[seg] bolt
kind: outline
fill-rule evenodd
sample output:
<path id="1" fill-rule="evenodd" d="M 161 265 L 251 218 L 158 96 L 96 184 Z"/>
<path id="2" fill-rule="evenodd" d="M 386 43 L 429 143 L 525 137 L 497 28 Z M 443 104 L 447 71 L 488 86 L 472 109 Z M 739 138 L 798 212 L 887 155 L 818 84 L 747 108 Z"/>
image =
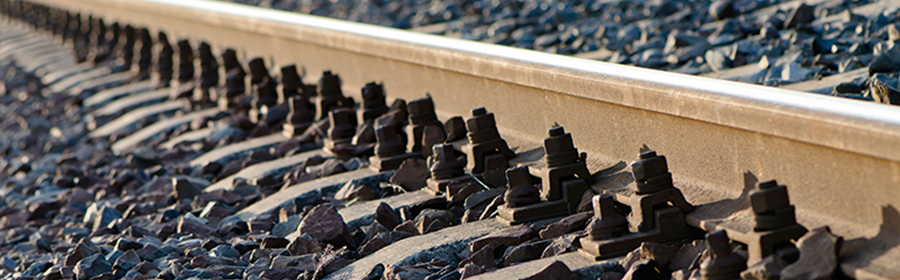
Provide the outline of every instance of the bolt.
<path id="1" fill-rule="evenodd" d="M 250 70 L 251 78 L 251 85 L 259 84 L 265 78 L 269 76 L 267 68 L 265 67 L 264 60 L 258 57 L 251 60 L 248 64 Z"/>
<path id="2" fill-rule="evenodd" d="M 361 123 L 378 118 L 380 116 L 389 111 L 389 109 L 386 105 L 385 95 L 383 85 L 373 82 L 369 82 L 362 89 L 362 107 L 363 111 L 361 115 Z"/>
<path id="3" fill-rule="evenodd" d="M 435 106 L 431 97 L 427 96 L 425 97 L 410 101 L 407 103 L 408 108 L 410 124 L 415 125 L 425 124 L 432 123 L 438 120 L 435 111 Z"/>
<path id="4" fill-rule="evenodd" d="M 194 76 L 194 57 L 193 50 L 188 40 L 182 40 L 177 43 L 179 54 L 179 68 L 178 81 L 184 83 L 193 80 Z"/>
<path id="5" fill-rule="evenodd" d="M 157 42 L 161 45 L 160 50 L 158 54 L 157 65 L 157 72 L 159 73 L 159 77 L 160 83 L 159 87 L 166 87 L 168 86 L 173 74 L 173 56 L 174 52 L 171 46 L 168 41 L 166 33 L 160 31 L 157 36 Z"/>
<path id="6" fill-rule="evenodd" d="M 648 149 L 640 154 L 640 159 L 631 163 L 632 171 L 633 176 L 637 184 L 637 190 L 639 194 L 643 194 L 655 192 L 668 188 L 674 187 L 667 165 L 666 156 L 658 156 L 656 152 Z"/>
<path id="7" fill-rule="evenodd" d="M 628 232 L 628 222 L 618 211 L 615 205 L 615 201 L 611 195 L 605 194 L 592 196 L 592 201 L 594 216 L 587 227 L 589 236 L 593 240 L 600 240 L 609 238 L 619 234 Z"/>
<path id="8" fill-rule="evenodd" d="M 290 113 L 289 122 L 292 124 L 299 124 L 308 123 L 314 121 L 315 116 L 314 111 L 311 111 L 312 105 L 305 96 L 296 96 L 291 99 L 289 103 Z"/>
<path id="9" fill-rule="evenodd" d="M 338 75 L 334 75 L 331 71 L 324 71 L 320 79 L 319 84 L 320 92 L 323 97 L 329 97 L 342 96 L 341 84 L 342 84 L 340 77 Z"/>
<path id="10" fill-rule="evenodd" d="M 562 126 L 552 128 L 548 131 L 550 136 L 544 140 L 545 160 L 549 168 L 576 163 L 579 159 L 579 154 L 577 148 L 575 148 L 571 134 L 565 132 Z"/>
<path id="11" fill-rule="evenodd" d="M 355 112 L 351 109 L 339 109 L 329 112 L 329 118 L 330 126 L 328 130 L 328 136 L 333 142 L 350 141 L 355 134 L 357 124 L 355 116 Z"/>
<path id="12" fill-rule="evenodd" d="M 281 67 L 280 73 L 281 71 L 281 79 L 283 90 L 283 96 L 284 100 L 288 100 L 290 98 L 294 96 L 287 93 L 296 94 L 298 89 L 299 89 L 303 86 L 302 79 L 298 73 L 295 65 L 288 65 Z"/>
<path id="13" fill-rule="evenodd" d="M 207 89 L 212 87 L 219 83 L 218 65 L 216 59 L 212 53 L 211 46 L 205 42 L 201 42 L 198 51 L 200 56 L 201 64 L 201 88 Z M 203 98 L 209 98 L 207 96 Z"/>
<path id="14" fill-rule="evenodd" d="M 400 155 L 405 152 L 405 146 L 397 131 L 397 127 L 393 126 L 381 126 L 376 129 L 376 139 L 377 143 L 375 147 L 375 153 L 378 157 L 385 158 Z"/>
<path id="15" fill-rule="evenodd" d="M 343 95 L 341 88 L 341 80 L 339 76 L 331 73 L 331 71 L 324 71 L 322 76 L 319 81 L 319 89 L 321 98 L 318 105 L 321 113 L 320 119 L 327 116 L 328 112 L 338 107 L 349 107 L 353 104 L 343 104 L 345 103 L 349 103 Z"/>
<path id="16" fill-rule="evenodd" d="M 561 126 L 557 126 L 552 128 L 548 130 L 550 138 L 551 137 L 555 137 L 564 135 L 566 133 L 563 127 Z"/>
<path id="17" fill-rule="evenodd" d="M 240 63 L 237 58 L 236 50 L 230 48 L 223 51 L 221 55 L 224 67 L 226 72 L 229 72 L 235 69 L 241 68 Z"/>
<path id="18" fill-rule="evenodd" d="M 747 268 L 746 259 L 741 255 L 733 251 L 727 234 L 724 230 L 720 230 L 713 233 L 708 234 L 706 240 L 711 253 L 700 263 L 700 273 L 701 279 L 708 280 L 719 280 L 740 279 L 740 273 Z"/>
<path id="19" fill-rule="evenodd" d="M 778 185 L 776 180 L 757 183 L 757 188 L 750 193 L 751 206 L 754 211 L 757 223 L 756 230 L 759 231 L 771 230 L 792 225 L 796 223 L 795 216 L 795 208 L 790 203 L 786 187 L 782 185 Z"/>
<path id="20" fill-rule="evenodd" d="M 474 116 L 466 120 L 466 125 L 468 132 L 468 137 L 471 143 L 481 143 L 500 138 L 499 132 L 497 131 L 495 119 L 493 113 L 487 113 L 484 107 L 477 108 L 472 111 L 473 115 Z"/>
<path id="21" fill-rule="evenodd" d="M 442 180 L 450 179 L 461 176 L 465 174 L 464 166 L 457 159 L 452 144 L 437 144 L 439 145 L 434 145 L 432 149 L 434 157 L 434 162 L 431 166 L 430 171 L 433 179 Z"/>
<path id="22" fill-rule="evenodd" d="M 532 181 L 528 166 L 521 166 L 507 169 L 506 173 L 508 189 L 505 193 L 504 197 L 506 207 L 513 208 L 531 204 L 540 201 L 540 197 L 539 190 L 535 187 Z"/>
<path id="23" fill-rule="evenodd" d="M 484 107 L 478 107 L 480 108 L 476 108 L 471 111 L 473 116 L 482 116 L 488 113 Z"/>

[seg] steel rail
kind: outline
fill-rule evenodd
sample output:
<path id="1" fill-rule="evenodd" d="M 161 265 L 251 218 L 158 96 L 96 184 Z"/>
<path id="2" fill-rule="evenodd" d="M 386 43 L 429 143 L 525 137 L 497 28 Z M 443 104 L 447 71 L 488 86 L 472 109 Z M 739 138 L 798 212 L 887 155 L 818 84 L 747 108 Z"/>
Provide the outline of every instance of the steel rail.
<path id="1" fill-rule="evenodd" d="M 483 106 L 495 113 L 505 137 L 517 137 L 538 143 L 545 137 L 546 129 L 556 121 L 571 131 L 579 148 L 611 164 L 632 159 L 644 143 L 666 155 L 677 183 L 692 203 L 702 205 L 740 197 L 748 181 L 775 179 L 789 187 L 791 198 L 799 210 L 799 221 L 810 227 L 830 224 L 834 232 L 848 238 L 868 238 L 877 235 L 900 206 L 900 117 L 900 109 L 885 105 L 613 64 L 330 19 L 213 1 L 189 0 L 33 0 L 49 5 L 100 16 L 106 19 L 166 31 L 170 37 L 206 41 L 215 46 L 239 49 L 247 57 L 269 57 L 279 65 L 297 63 L 313 74 L 328 69 L 340 74 L 347 85 L 361 85 L 370 80 L 383 80 L 390 97 L 415 99 L 429 92 L 443 115 L 467 115 L 470 109 Z M 844 268 L 846 272 L 900 277 L 899 271 L 872 261 L 864 265 Z M 694 216 L 691 222 L 707 229 L 726 226 L 710 217 Z"/>

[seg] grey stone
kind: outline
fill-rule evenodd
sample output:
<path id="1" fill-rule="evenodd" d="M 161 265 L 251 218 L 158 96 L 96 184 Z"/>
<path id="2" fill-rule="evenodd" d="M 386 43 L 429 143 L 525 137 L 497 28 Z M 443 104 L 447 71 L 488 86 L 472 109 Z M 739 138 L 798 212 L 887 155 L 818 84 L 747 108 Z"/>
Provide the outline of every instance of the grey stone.
<path id="1" fill-rule="evenodd" d="M 297 228 L 302 220 L 302 217 L 298 215 L 293 215 L 288 217 L 287 221 L 280 222 L 274 225 L 271 231 L 273 235 L 281 237 L 285 237 L 294 232 Z"/>
<path id="2" fill-rule="evenodd" d="M 837 268 L 838 264 L 838 255 L 844 238 L 832 234 L 829 227 L 819 227 L 808 232 L 797 241 L 796 245 L 800 252 L 800 256 L 798 260 L 784 268 L 781 272 L 781 279 L 788 280 L 811 279 L 819 280 L 830 279 Z"/>
<path id="3" fill-rule="evenodd" d="M 567 265 L 561 261 L 557 260 L 550 264 L 545 267 L 538 272 L 528 277 L 522 278 L 522 280 L 575 280 L 580 279 L 579 275 L 571 271 Z"/>
<path id="4" fill-rule="evenodd" d="M 561 236 L 583 228 L 593 215 L 593 212 L 582 212 L 564 218 L 556 222 L 552 223 L 538 233 L 542 239 L 549 239 Z"/>
<path id="5" fill-rule="evenodd" d="M 73 270 L 79 280 L 85 280 L 101 274 L 106 273 L 112 272 L 112 267 L 110 263 L 104 258 L 99 254 L 95 254 L 79 261 L 80 262 L 76 263 Z"/>
<path id="6" fill-rule="evenodd" d="M 476 252 L 486 245 L 490 245 L 494 248 L 499 248 L 502 246 L 514 246 L 529 240 L 533 237 L 533 232 L 531 228 L 525 225 L 519 225 L 494 232 L 474 240 L 469 243 L 470 250 Z"/>
<path id="7" fill-rule="evenodd" d="M 727 18 L 733 17 L 738 15 L 738 13 L 735 9 L 733 0 L 716 0 L 711 3 L 709 7 L 709 11 L 710 15 L 717 20 L 721 20 Z"/>
<path id="8" fill-rule="evenodd" d="M 128 250 L 123 254 L 116 259 L 114 266 L 121 269 L 128 270 L 132 269 L 136 265 L 141 262 L 141 260 L 137 253 L 133 250 Z"/>
<path id="9" fill-rule="evenodd" d="M 229 245 L 225 244 L 222 244 L 215 247 L 208 252 L 208 256 L 219 258 L 228 258 L 235 259 L 240 257 L 242 255 L 236 249 Z"/>
<path id="10" fill-rule="evenodd" d="M 344 222 L 340 214 L 336 211 L 331 203 L 324 203 L 315 207 L 309 211 L 300 224 L 298 228 L 298 233 L 302 235 L 307 234 L 314 239 L 321 242 L 353 244 L 348 227 Z"/>
<path id="11" fill-rule="evenodd" d="M 704 57 L 709 66 L 712 70 L 717 72 L 720 71 L 725 70 L 731 67 L 731 61 L 721 50 L 711 49 L 706 51 Z"/>
<path id="12" fill-rule="evenodd" d="M 430 175 L 427 163 L 424 159 L 415 158 L 405 160 L 390 178 L 390 182 L 401 187 L 408 192 L 419 190 L 426 185 L 426 180 Z"/>
<path id="13" fill-rule="evenodd" d="M 804 26 L 809 23 L 815 20 L 815 8 L 804 3 L 801 3 L 798 7 L 791 11 L 784 23 L 784 28 L 795 28 Z"/>
<path id="14" fill-rule="evenodd" d="M 402 221 L 400 214 L 391 207 L 391 206 L 384 202 L 381 202 L 375 212 L 376 215 L 375 220 L 379 223 L 387 228 L 392 229 L 396 228 Z"/>
<path id="15" fill-rule="evenodd" d="M 202 194 L 202 189 L 189 181 L 189 180 L 181 178 L 182 179 L 173 179 L 174 192 L 174 196 L 177 200 L 188 199 L 192 200 L 198 195 Z"/>
<path id="16" fill-rule="evenodd" d="M 877 73 L 869 78 L 869 88 L 870 96 L 877 102 L 887 104 L 900 104 L 900 91 L 898 91 L 900 84 L 897 79 L 881 73 Z"/>

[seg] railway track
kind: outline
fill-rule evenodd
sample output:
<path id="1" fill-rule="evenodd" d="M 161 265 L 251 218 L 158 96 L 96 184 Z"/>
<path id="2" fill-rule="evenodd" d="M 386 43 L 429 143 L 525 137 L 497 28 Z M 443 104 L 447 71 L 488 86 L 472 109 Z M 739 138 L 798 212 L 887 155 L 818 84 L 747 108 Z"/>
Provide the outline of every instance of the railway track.
<path id="1" fill-rule="evenodd" d="M 897 185 L 900 180 L 900 113 L 891 106 L 617 65 L 322 18 L 209 1 L 38 0 L 0 2 L 4 13 L 0 39 L 0 71 L 4 72 L 3 113 L 4 186 L 0 214 L 4 256 L 0 263 L 3 278 L 160 278 L 447 279 L 465 277 L 515 279 L 691 277 L 763 279 L 762 273 L 778 274 L 787 279 L 900 278 Z"/>

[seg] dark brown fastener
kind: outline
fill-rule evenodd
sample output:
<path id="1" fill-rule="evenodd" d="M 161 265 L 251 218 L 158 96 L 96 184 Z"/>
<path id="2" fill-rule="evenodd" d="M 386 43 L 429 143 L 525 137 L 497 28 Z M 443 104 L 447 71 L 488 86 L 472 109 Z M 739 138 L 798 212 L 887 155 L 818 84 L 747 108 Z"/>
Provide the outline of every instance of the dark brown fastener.
<path id="1" fill-rule="evenodd" d="M 375 146 L 375 156 L 369 159 L 372 168 L 380 172 L 397 169 L 407 159 L 421 156 L 417 153 L 406 153 L 406 148 L 401 138 L 396 126 L 381 126 L 376 129 L 376 135 L 377 143 Z"/>
<path id="2" fill-rule="evenodd" d="M 790 203 L 786 187 L 778 184 L 775 180 L 758 183 L 754 190 L 750 192 L 750 201 L 755 217 L 756 225 L 753 231 L 748 234 L 748 263 L 755 263 L 783 248 L 794 247 L 791 241 L 799 238 L 807 232 L 806 228 L 796 223 L 794 207 Z"/>
<path id="3" fill-rule="evenodd" d="M 359 123 L 364 123 L 371 120 L 374 120 L 389 111 L 390 108 L 386 105 L 386 98 L 383 86 L 383 84 L 379 84 L 375 82 L 368 82 L 361 90 L 362 101 L 361 99 L 362 115 L 361 113 Z"/>
<path id="4" fill-rule="evenodd" d="M 329 112 L 329 119 L 330 125 L 327 131 L 327 138 L 324 140 L 325 144 L 325 149 L 331 151 L 335 151 L 335 149 L 338 145 L 349 144 L 355 134 L 357 123 L 357 121 L 354 110 L 345 108 L 336 110 Z"/>
<path id="5" fill-rule="evenodd" d="M 210 45 L 205 42 L 201 42 L 198 51 L 200 58 L 201 73 L 200 76 L 200 87 L 195 89 L 192 99 L 193 103 L 201 107 L 206 107 L 212 103 L 212 97 L 210 93 L 211 89 L 218 84 L 219 80 L 218 62 L 212 52 Z"/>
<path id="6" fill-rule="evenodd" d="M 140 48 L 138 52 L 139 56 L 138 61 L 138 73 L 136 79 L 141 81 L 149 79 L 151 75 L 151 69 L 153 61 L 152 57 L 153 49 L 153 40 L 150 34 L 148 29 L 144 28 L 140 28 L 139 34 Z"/>
<path id="7" fill-rule="evenodd" d="M 219 95 L 217 98 L 218 105 L 220 110 L 235 109 L 237 104 L 235 99 L 239 96 L 243 95 L 246 89 L 246 82 L 245 84 L 246 73 L 238 60 L 236 52 L 232 49 L 227 49 L 221 54 L 226 73 L 225 87 L 219 89 Z"/>
<path id="8" fill-rule="evenodd" d="M 616 207 L 614 198 L 610 195 L 602 194 L 604 195 L 596 195 L 592 197 L 593 211 L 594 215 L 587 227 L 589 237 L 593 240 L 602 240 L 623 234 L 628 232 L 628 223 L 624 216 L 619 213 Z"/>
<path id="9" fill-rule="evenodd" d="M 195 71 L 194 66 L 194 52 L 190 43 L 188 40 L 182 40 L 177 43 L 179 55 L 178 76 L 177 78 L 179 82 L 184 83 L 192 81 L 194 78 Z"/>
<path id="10" fill-rule="evenodd" d="M 506 175 L 508 183 L 508 188 L 504 195 L 504 198 L 506 207 L 511 208 L 519 207 L 533 204 L 538 202 L 541 200 L 538 188 L 535 187 L 527 166 L 523 166 L 521 167 L 511 168 L 506 171 Z"/>
<path id="11" fill-rule="evenodd" d="M 299 74 L 295 65 L 287 65 L 280 68 L 282 90 L 279 98 L 282 100 L 287 101 L 292 99 L 300 94 L 304 86 L 302 78 Z"/>
<path id="12" fill-rule="evenodd" d="M 125 36 L 125 41 L 123 45 L 119 50 L 119 54 L 118 54 L 120 62 L 125 70 L 132 70 L 134 55 L 134 49 L 136 45 L 136 30 L 130 25 L 126 25 L 123 29 L 123 33 Z"/>
<path id="13" fill-rule="evenodd" d="M 472 110 L 472 117 L 466 120 L 467 134 L 470 143 L 463 146 L 463 151 L 468 155 L 467 168 L 473 173 L 481 173 L 489 169 L 486 162 L 487 158 L 492 155 L 500 155 L 507 160 L 515 157 L 515 153 L 510 150 L 506 141 L 501 138 L 496 126 L 496 122 L 493 113 L 488 113 L 485 108 L 481 107 Z M 494 169 L 505 170 L 507 166 L 506 162 L 495 166 L 490 166 L 490 169 Z"/>
<path id="14" fill-rule="evenodd" d="M 430 156 L 432 151 L 428 148 L 436 144 L 444 142 L 446 138 L 443 125 L 437 118 L 433 101 L 430 96 L 409 101 L 407 105 L 409 114 L 409 119 L 410 125 L 407 129 L 407 133 L 411 137 L 408 145 L 411 152 L 421 152 L 425 157 Z"/>
<path id="15" fill-rule="evenodd" d="M 434 163 L 430 167 L 431 176 L 426 180 L 427 188 L 426 189 L 437 195 L 445 193 L 448 185 L 465 181 L 472 179 L 465 174 L 464 166 L 456 159 L 456 152 L 450 144 L 440 144 L 432 146 Z"/>
<path id="16" fill-rule="evenodd" d="M 654 209 L 663 206 L 671 205 L 679 209 L 684 213 L 692 212 L 693 206 L 686 201 L 681 191 L 672 184 L 671 173 L 669 173 L 666 161 L 664 156 L 658 156 L 656 152 L 651 150 L 643 151 L 639 156 L 639 160 L 631 163 L 634 178 L 637 185 L 637 189 L 634 195 L 627 198 L 629 200 L 628 204 L 632 210 L 630 217 L 632 229 L 638 231 L 647 231 L 654 228 Z"/>
<path id="17" fill-rule="evenodd" d="M 270 75 L 267 68 L 265 66 L 264 61 L 260 58 L 254 58 L 249 64 L 251 71 L 252 97 L 251 103 L 252 107 L 248 114 L 251 121 L 256 122 L 265 119 L 264 115 L 268 108 L 273 106 L 277 103 L 278 97 L 276 90 L 276 82 Z"/>
<path id="18" fill-rule="evenodd" d="M 352 98 L 348 98 L 343 95 L 341 87 L 342 87 L 342 82 L 340 76 L 332 74 L 332 71 L 324 71 L 319 81 L 320 98 L 318 104 L 318 109 L 320 118 L 324 118 L 328 116 L 328 112 L 336 108 L 343 107 L 348 108 L 354 106 Z"/>
<path id="19" fill-rule="evenodd" d="M 637 187 L 636 191 L 640 194 L 651 193 L 673 187 L 672 174 L 668 171 L 667 162 L 665 156 L 658 156 L 655 151 L 650 150 L 641 153 L 638 160 L 631 163 L 632 171 Z"/>
<path id="20" fill-rule="evenodd" d="M 297 95 L 288 101 L 290 112 L 287 120 L 283 126 L 283 134 L 288 137 L 300 136 L 315 120 L 315 111 L 313 110 L 313 106 L 305 95 Z"/>
<path id="21" fill-rule="evenodd" d="M 157 36 L 158 45 L 160 45 L 157 62 L 157 70 L 159 83 L 157 87 L 162 88 L 168 87 L 171 81 L 173 74 L 173 57 L 174 51 L 168 41 L 166 33 L 160 31 Z"/>
<path id="22" fill-rule="evenodd" d="M 543 200 L 539 199 L 535 202 L 531 202 L 530 193 L 513 190 L 512 188 L 517 185 L 524 185 L 528 183 L 521 174 L 527 174 L 528 169 L 524 168 L 525 173 L 516 173 L 516 177 L 509 177 L 509 170 L 507 173 L 509 183 L 510 191 L 522 193 L 512 193 L 508 195 L 511 199 L 518 196 L 529 197 L 529 199 L 520 201 L 515 201 L 511 204 L 505 204 L 497 208 L 499 217 L 506 222 L 512 224 L 516 224 L 539 220 L 559 216 L 563 216 L 573 214 L 580 202 L 582 197 L 589 187 L 584 180 L 576 179 L 563 180 L 560 184 L 560 190 L 561 194 L 560 199 L 554 200 Z M 528 173 L 527 178 L 536 182 L 537 178 L 533 177 Z M 540 193 L 537 191 L 538 198 L 540 198 Z M 513 168 L 512 170 L 516 170 L 521 168 Z M 515 178 L 517 181 L 510 181 Z M 535 188 L 536 192 L 539 188 Z"/>
<path id="23" fill-rule="evenodd" d="M 544 140 L 544 149 L 545 153 L 544 160 L 547 165 L 546 169 L 541 170 L 542 184 L 541 195 L 544 200 L 556 200 L 562 198 L 561 185 L 563 178 L 573 178 L 584 180 L 588 185 L 594 182 L 582 158 L 582 156 L 574 146 L 572 137 L 570 133 L 566 133 L 563 127 L 557 126 L 548 131 L 549 137 Z"/>
<path id="24" fill-rule="evenodd" d="M 746 258 L 739 254 L 733 251 L 727 234 L 724 230 L 720 230 L 713 233 L 708 234 L 706 239 L 709 250 L 709 254 L 700 264 L 700 280 L 724 280 L 741 279 L 740 273 L 747 269 Z"/>

